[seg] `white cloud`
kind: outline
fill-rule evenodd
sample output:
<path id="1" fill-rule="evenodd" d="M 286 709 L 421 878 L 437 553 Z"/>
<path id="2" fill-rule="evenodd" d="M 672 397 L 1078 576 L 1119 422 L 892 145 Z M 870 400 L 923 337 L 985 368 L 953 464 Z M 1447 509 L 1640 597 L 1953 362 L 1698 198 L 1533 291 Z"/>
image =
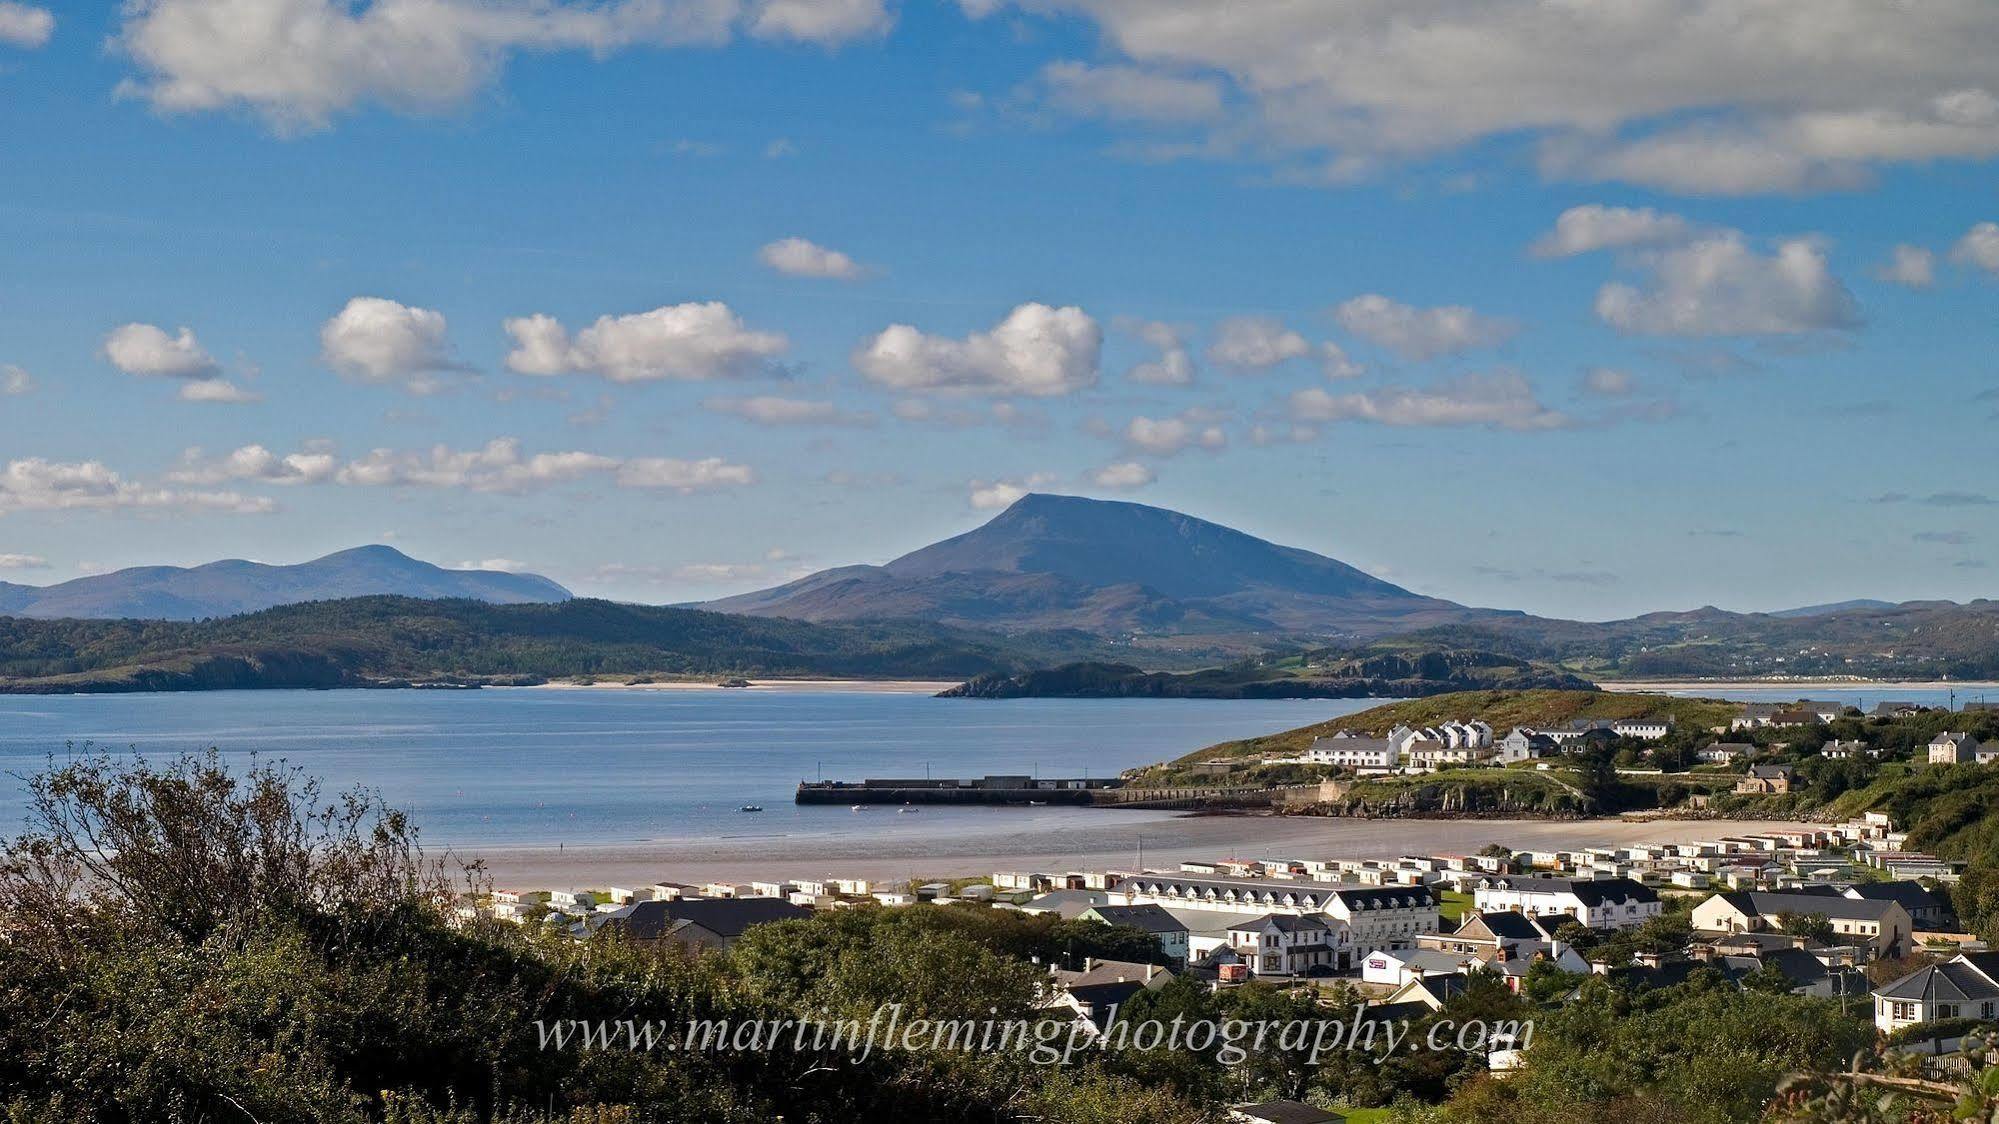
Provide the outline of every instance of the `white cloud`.
<path id="1" fill-rule="evenodd" d="M 186 382 L 179 390 L 178 397 L 184 401 L 205 403 L 236 404 L 254 403 L 263 400 L 259 395 L 220 377 Z"/>
<path id="2" fill-rule="evenodd" d="M 321 327 L 320 338 L 324 362 L 340 373 L 373 382 L 403 382 L 413 391 L 424 392 L 435 388 L 434 374 L 462 368 L 451 359 L 447 342 L 447 320 L 441 313 L 382 298 L 355 297 Z"/>
<path id="3" fill-rule="evenodd" d="M 1647 208 L 1627 208 L 1592 204 L 1570 208 L 1559 215 L 1554 228 L 1530 247 L 1532 256 L 1544 258 L 1568 257 L 1600 250 L 1664 245 L 1686 241 L 1695 229 L 1685 218 Z"/>
<path id="4" fill-rule="evenodd" d="M 1555 429 L 1570 425 L 1570 418 L 1541 404 L 1527 379 L 1517 372 L 1470 373 L 1423 388 L 1392 386 L 1360 392 L 1335 395 L 1318 387 L 1296 391 L 1290 398 L 1291 413 L 1297 421 L 1308 423 L 1363 421 L 1398 427 L 1449 427 L 1476 426 L 1519 431 Z"/>
<path id="5" fill-rule="evenodd" d="M 789 347 L 783 334 L 750 330 L 728 305 L 713 301 L 685 303 L 622 316 L 604 316 L 572 337 L 557 319 L 543 314 L 505 320 L 504 327 L 515 343 L 506 359 L 507 367 L 521 374 L 547 376 L 569 373 L 594 373 L 619 384 L 660 380 L 703 381 L 749 376 L 760 371 Z"/>
<path id="6" fill-rule="evenodd" d="M 1582 387 L 1585 393 L 1602 397 L 1626 397 L 1633 393 L 1636 382 L 1629 373 L 1618 369 L 1603 367 L 1594 367 L 1585 372 L 1582 379 Z"/>
<path id="7" fill-rule="evenodd" d="M 754 0 L 749 32 L 758 38 L 791 40 L 829 46 L 886 35 L 895 21 L 883 0 Z"/>
<path id="8" fill-rule="evenodd" d="M 752 468 L 715 457 L 693 460 L 658 457 L 623 458 L 585 451 L 526 452 L 519 437 L 498 437 L 477 448 L 460 449 L 441 444 L 422 450 L 375 449 L 360 457 L 343 461 L 328 442 L 310 442 L 300 452 L 279 456 L 263 445 L 249 445 L 217 458 L 206 457 L 200 448 L 188 449 L 168 479 L 175 484 L 208 485 L 237 481 L 284 485 L 331 484 L 352 487 L 406 487 L 460 489 L 486 493 L 520 494 L 550 486 L 597 477 L 611 479 L 620 487 L 671 490 L 687 493 L 756 483 L 758 477 Z"/>
<path id="9" fill-rule="evenodd" d="M 53 35 L 56 20 L 48 10 L 7 0 L 0 0 L 0 44 L 26 49 L 37 49 L 45 45 Z"/>
<path id="10" fill-rule="evenodd" d="M 1091 471 L 1087 476 L 1087 480 L 1096 487 L 1115 490 L 1130 490 L 1146 486 L 1155 481 L 1156 475 L 1153 469 L 1141 463 L 1128 461 L 1115 463 Z"/>
<path id="11" fill-rule="evenodd" d="M 798 237 L 789 237 L 764 245 L 759 252 L 759 260 L 766 266 L 787 276 L 842 280 L 860 280 L 870 272 L 845 253 L 835 251 Z"/>
<path id="12" fill-rule="evenodd" d="M 128 0 L 116 44 L 140 72 L 120 88 L 166 113 L 245 109 L 283 133 L 325 128 L 335 117 L 370 102 L 405 112 L 437 112 L 456 107 L 496 80 L 513 54 L 529 52 L 586 51 L 598 56 L 635 47 L 712 47 L 728 43 L 739 27 L 752 36 L 829 45 L 884 34 L 892 20 L 881 0 L 524 0 L 499 4 L 491 0 Z"/>
<path id="13" fill-rule="evenodd" d="M 1497 345 L 1514 336 L 1518 326 L 1508 320 L 1484 316 L 1464 306 L 1414 307 L 1377 294 L 1368 294 L 1345 301 L 1334 312 L 1337 322 L 1347 330 L 1410 360 L 1421 360 Z"/>
<path id="14" fill-rule="evenodd" d="M 727 462 L 717 456 L 693 461 L 670 458 L 635 458 L 627 461 L 620 467 L 617 480 L 620 486 L 630 488 L 672 490 L 684 494 L 752 485 L 758 481 L 758 475 L 749 466 Z"/>
<path id="15" fill-rule="evenodd" d="M 1852 296 L 1831 272 L 1822 246 L 1812 238 L 1781 241 L 1772 255 L 1758 254 L 1739 233 L 1727 232 L 1648 256 L 1644 261 L 1652 276 L 1646 289 L 1615 281 L 1602 287 L 1595 303 L 1599 318 L 1621 331 L 1640 334 L 1695 336 L 1780 335 L 1856 327 L 1861 319 Z"/>
<path id="16" fill-rule="evenodd" d="M 1290 360 L 1311 354 L 1312 347 L 1303 336 L 1285 327 L 1281 321 L 1273 317 L 1247 315 L 1231 317 L 1220 322 L 1206 353 L 1210 361 L 1240 372 L 1262 372 Z"/>
<path id="17" fill-rule="evenodd" d="M 339 459 L 327 448 L 312 446 L 306 450 L 281 457 L 262 445 L 252 443 L 219 458 L 207 459 L 200 448 L 189 448 L 182 456 L 180 467 L 168 474 L 168 480 L 178 484 L 210 485 L 232 481 L 252 481 L 280 484 L 302 484 L 323 483 L 334 479 L 339 467 Z"/>
<path id="18" fill-rule="evenodd" d="M 1989 222 L 1977 223 L 1957 242 L 1952 251 L 1953 260 L 1972 265 L 1990 272 L 1999 273 L 1999 223 Z"/>
<path id="19" fill-rule="evenodd" d="M 1009 507 L 1035 489 L 1053 483 L 1057 477 L 1048 473 L 1035 473 L 1023 479 L 1005 479 L 993 481 L 973 480 L 968 486 L 968 501 L 975 510 L 991 510 Z"/>
<path id="20" fill-rule="evenodd" d="M 1876 270 L 1875 277 L 1882 281 L 1924 290 L 1934 285 L 1935 255 L 1930 249 L 1907 244 L 1898 244 L 1892 251 L 1889 259 Z"/>
<path id="21" fill-rule="evenodd" d="M 504 558 L 491 558 L 482 560 L 460 562 L 451 568 L 460 571 L 483 571 L 509 573 L 526 573 L 530 568 L 526 563 Z"/>
<path id="22" fill-rule="evenodd" d="M 703 401 L 702 406 L 710 411 L 736 416 L 761 425 L 777 426 L 794 425 L 867 425 L 875 420 L 871 414 L 847 411 L 832 402 L 766 395 L 746 397 L 711 397 Z"/>
<path id="23" fill-rule="evenodd" d="M 1199 414 L 1159 419 L 1138 415 L 1128 423 L 1123 434 L 1124 440 L 1133 448 L 1155 456 L 1173 456 L 1186 449 L 1196 447 L 1209 450 L 1219 450 L 1227 446 L 1226 432 L 1218 425 L 1206 424 L 1207 419 Z"/>
<path id="24" fill-rule="evenodd" d="M 1365 373 L 1365 367 L 1353 361 L 1337 343 L 1326 341 L 1318 345 L 1318 355 L 1321 368 L 1326 378 L 1333 380 L 1342 380 L 1360 377 Z"/>
<path id="25" fill-rule="evenodd" d="M 1189 78 L 1123 65 L 1093 65 L 1076 61 L 1058 61 L 1047 64 L 1038 75 L 1040 96 L 1053 107 L 1075 115 L 1155 122 L 1196 122 L 1217 119 L 1224 109 L 1222 84 L 1212 79 Z"/>
<path id="26" fill-rule="evenodd" d="M 1137 364 L 1127 371 L 1126 377 L 1135 382 L 1156 385 L 1183 386 L 1194 382 L 1195 368 L 1180 328 L 1164 322 L 1129 319 L 1121 319 L 1115 323 L 1119 329 L 1135 336 L 1161 352 L 1157 359 Z"/>
<path id="27" fill-rule="evenodd" d="M 43 556 L 21 553 L 0 553 L 0 570 L 37 570 L 50 568 L 50 563 Z"/>
<path id="28" fill-rule="evenodd" d="M 958 339 L 926 334 L 909 325 L 895 324 L 864 343 L 853 354 L 854 365 L 870 380 L 898 390 L 954 390 L 1011 395 L 1050 396 L 1066 394 L 1093 384 L 1097 379 L 1102 340 L 1100 325 L 1080 308 L 1027 303 L 1017 307 L 993 329 Z"/>
<path id="29" fill-rule="evenodd" d="M 0 396 L 19 396 L 32 392 L 35 387 L 35 381 L 30 373 L 23 368 L 12 364 L 0 364 Z"/>
<path id="30" fill-rule="evenodd" d="M 338 468 L 333 480 L 348 486 L 462 488 L 481 492 L 516 493 L 622 469 L 618 458 L 577 451 L 524 454 L 519 438 L 502 436 L 477 449 L 459 450 L 440 444 L 424 452 L 377 449 Z"/>
<path id="31" fill-rule="evenodd" d="M 9 461 L 0 472 L 0 515 L 23 511 L 142 509 L 173 509 L 248 514 L 265 513 L 276 509 L 268 498 L 246 496 L 233 492 L 181 491 L 131 482 L 101 462 L 52 462 L 39 457 Z"/>
<path id="32" fill-rule="evenodd" d="M 182 327 L 173 335 L 154 325 L 142 323 L 127 323 L 109 333 L 103 343 L 103 355 L 113 366 L 130 375 L 206 379 L 219 373 L 219 366 L 200 344 L 190 328 Z"/>
<path id="33" fill-rule="evenodd" d="M 1225 117 L 1186 152 L 1267 158 L 1302 178 L 1331 179 L 1491 141 L 1541 146 L 1546 175 L 1625 180 L 1694 193 L 1796 191 L 1856 183 L 1879 164 L 1999 155 L 1999 115 L 1991 59 L 1999 56 L 1999 9 L 1986 0 L 1927 0 L 1920 4 L 1886 4 L 1873 0 L 1646 0 L 1622 5 L 1549 0 L 1412 0 L 1408 3 L 1276 3 L 1224 5 L 1207 0 L 1013 0 L 1013 6 L 1035 12 L 1082 15 L 1095 21 L 1113 65 L 1226 76 Z M 967 11 L 1000 9 L 1003 0 L 976 0 Z"/>

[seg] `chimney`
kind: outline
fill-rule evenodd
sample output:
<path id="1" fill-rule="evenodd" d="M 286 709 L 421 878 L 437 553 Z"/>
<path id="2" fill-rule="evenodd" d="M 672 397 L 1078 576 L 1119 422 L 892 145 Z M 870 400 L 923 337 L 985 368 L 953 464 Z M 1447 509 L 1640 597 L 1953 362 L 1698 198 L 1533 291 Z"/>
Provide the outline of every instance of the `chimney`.
<path id="1" fill-rule="evenodd" d="M 1096 962 L 1093 957 L 1085 957 L 1083 971 L 1087 973 L 1093 970 Z"/>

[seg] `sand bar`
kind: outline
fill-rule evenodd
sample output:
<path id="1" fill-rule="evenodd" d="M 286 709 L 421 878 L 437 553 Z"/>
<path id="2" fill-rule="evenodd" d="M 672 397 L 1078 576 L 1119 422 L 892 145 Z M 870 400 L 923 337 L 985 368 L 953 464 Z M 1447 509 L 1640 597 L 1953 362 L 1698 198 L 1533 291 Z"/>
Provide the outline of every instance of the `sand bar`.
<path id="1" fill-rule="evenodd" d="M 1170 813 L 1084 809 L 1022 809 L 1021 831 L 867 837 L 773 837 L 767 840 L 682 840 L 575 847 L 509 846 L 474 849 L 501 887 L 551 888 L 832 875 L 889 879 L 980 875 L 1003 869 L 1062 870 L 1135 866 L 1142 841 L 1146 867 L 1169 869 L 1183 859 L 1281 856 L 1374 858 L 1473 851 L 1496 840 L 1518 849 L 1555 849 L 1645 841 L 1667 842 L 1749 834 L 1791 825 L 1774 821 L 1630 821 L 1615 819 L 1564 821 L 1361 819 L 1268 816 L 1194 816 Z"/>

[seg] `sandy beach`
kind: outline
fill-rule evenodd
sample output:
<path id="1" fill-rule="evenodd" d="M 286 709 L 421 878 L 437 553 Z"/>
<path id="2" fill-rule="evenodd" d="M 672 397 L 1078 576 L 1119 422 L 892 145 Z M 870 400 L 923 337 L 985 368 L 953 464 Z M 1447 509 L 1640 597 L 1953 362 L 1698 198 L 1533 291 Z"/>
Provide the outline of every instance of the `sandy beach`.
<path id="1" fill-rule="evenodd" d="M 1138 811 L 1050 809 L 1021 811 L 1021 831 L 836 838 L 778 837 L 762 840 L 669 841 L 577 847 L 489 847 L 468 852 L 484 859 L 497 886 L 531 888 L 646 885 L 656 881 L 700 882 L 718 879 L 781 878 L 834 875 L 892 880 L 971 876 L 1006 869 L 1068 870 L 1136 866 L 1142 844 L 1145 867 L 1170 868 L 1186 858 L 1290 856 L 1382 858 L 1417 853 L 1470 852 L 1497 840 L 1519 849 L 1555 849 L 1611 843 L 1685 840 L 1754 833 L 1781 826 L 1775 821 L 1652 821 L 1369 820 L 1271 816 L 1204 816 Z"/>
<path id="2" fill-rule="evenodd" d="M 1814 689 L 1837 690 L 1896 691 L 1999 690 L 1999 682 L 1967 681 L 1878 681 L 1850 678 L 1796 679 L 1632 681 L 1610 681 L 1597 683 L 1602 690 L 1612 692 L 1639 693 L 1674 691 L 1696 692 L 1713 691 L 1725 698 L 1728 690 L 1797 690 L 1803 693 Z"/>

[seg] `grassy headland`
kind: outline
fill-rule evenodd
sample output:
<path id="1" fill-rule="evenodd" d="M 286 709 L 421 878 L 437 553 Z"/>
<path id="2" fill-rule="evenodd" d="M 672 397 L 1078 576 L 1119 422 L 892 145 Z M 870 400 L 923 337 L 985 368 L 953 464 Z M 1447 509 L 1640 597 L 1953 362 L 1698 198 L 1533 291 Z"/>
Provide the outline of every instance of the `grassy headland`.
<path id="1" fill-rule="evenodd" d="M 1638 693 L 1615 693 L 1581 690 L 1485 690 L 1444 694 L 1387 704 L 1325 722 L 1263 736 L 1221 743 L 1185 755 L 1172 763 L 1179 766 L 1199 761 L 1303 753 L 1316 738 L 1344 731 L 1380 735 L 1401 724 L 1418 728 L 1450 720 L 1483 720 L 1501 734 L 1516 726 L 1562 726 L 1575 719 L 1615 719 L 1670 715 L 1677 726 L 1703 730 L 1726 725 L 1740 705 L 1724 701 Z"/>

